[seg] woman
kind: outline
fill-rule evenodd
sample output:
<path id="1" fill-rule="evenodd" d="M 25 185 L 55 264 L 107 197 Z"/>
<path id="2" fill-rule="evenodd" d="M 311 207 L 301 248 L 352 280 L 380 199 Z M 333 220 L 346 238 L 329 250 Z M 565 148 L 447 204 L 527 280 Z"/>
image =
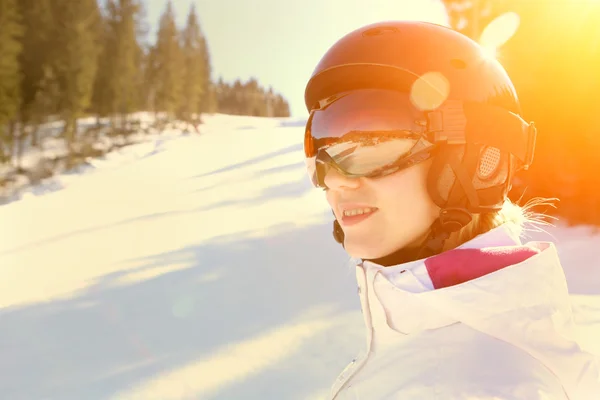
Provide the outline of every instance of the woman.
<path id="1" fill-rule="evenodd" d="M 305 98 L 309 114 L 304 143 L 309 174 L 315 186 L 322 188 L 335 216 L 334 237 L 357 262 L 356 273 L 366 329 L 367 349 L 342 372 L 332 387 L 330 399 L 541 399 L 600 400 L 599 369 L 595 358 L 581 349 L 576 340 L 565 277 L 553 243 L 537 242 L 522 245 L 519 239 L 525 217 L 523 211 L 506 198 L 515 172 L 532 164 L 536 127 L 522 120 L 514 87 L 501 65 L 487 56 L 475 42 L 447 28 L 423 22 L 385 22 L 357 29 L 336 42 L 320 61 L 306 87 Z"/>

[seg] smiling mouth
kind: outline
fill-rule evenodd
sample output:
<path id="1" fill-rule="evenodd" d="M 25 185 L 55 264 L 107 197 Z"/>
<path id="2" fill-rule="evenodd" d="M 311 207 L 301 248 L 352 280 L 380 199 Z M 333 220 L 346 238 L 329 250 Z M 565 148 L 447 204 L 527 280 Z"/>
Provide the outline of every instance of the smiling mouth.
<path id="1" fill-rule="evenodd" d="M 374 207 L 363 207 L 365 208 L 360 208 L 347 210 L 343 211 L 343 216 L 349 216 L 347 217 L 353 216 L 366 214 L 374 212 L 377 209 Z"/>
<path id="2" fill-rule="evenodd" d="M 341 224 L 343 226 L 350 226 L 355 225 L 367 219 L 377 212 L 379 210 L 376 208 L 365 207 L 367 208 L 350 210 L 346 210 L 343 212 Z"/>

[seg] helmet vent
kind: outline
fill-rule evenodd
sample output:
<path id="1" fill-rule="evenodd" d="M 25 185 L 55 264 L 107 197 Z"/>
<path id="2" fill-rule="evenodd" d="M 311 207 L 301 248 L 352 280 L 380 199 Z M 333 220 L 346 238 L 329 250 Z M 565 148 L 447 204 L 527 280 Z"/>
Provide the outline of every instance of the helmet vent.
<path id="1" fill-rule="evenodd" d="M 450 62 L 450 63 L 454 68 L 459 69 L 466 69 L 466 65 L 467 66 L 465 61 L 458 59 L 452 59 Z"/>
<path id="2" fill-rule="evenodd" d="M 486 180 L 492 178 L 498 169 L 500 165 L 501 157 L 501 152 L 498 148 L 492 147 L 485 147 L 482 152 L 479 160 L 479 164 L 477 170 L 478 177 L 483 180 Z"/>
<path id="3" fill-rule="evenodd" d="M 391 33 L 398 32 L 398 30 L 396 27 L 386 26 L 380 26 L 382 27 L 377 27 L 369 29 L 363 32 L 363 36 L 376 36 L 381 35 L 387 33 Z"/>

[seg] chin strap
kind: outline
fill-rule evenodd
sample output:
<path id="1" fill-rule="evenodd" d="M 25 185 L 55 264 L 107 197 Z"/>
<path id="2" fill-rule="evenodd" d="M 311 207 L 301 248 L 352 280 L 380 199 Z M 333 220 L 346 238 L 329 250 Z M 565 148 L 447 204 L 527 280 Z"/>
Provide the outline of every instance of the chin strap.
<path id="1" fill-rule="evenodd" d="M 445 242 L 450 236 L 451 232 L 449 232 L 443 229 L 442 224 L 439 218 L 434 221 L 431 227 L 430 232 L 428 236 L 422 245 L 419 249 L 418 254 L 416 259 L 422 259 L 430 257 L 441 253 L 443 250 Z"/>
<path id="2" fill-rule="evenodd" d="M 416 248 L 406 248 L 400 249 L 386 256 L 376 259 L 368 260 L 380 265 L 387 266 L 396 265 L 420 259 L 428 258 L 434 255 L 440 254 L 443 250 L 445 242 L 450 236 L 454 232 L 458 231 L 472 221 L 472 214 L 464 208 L 446 208 L 441 210 L 440 215 L 434 222 L 431 227 L 429 234 L 421 246 Z M 344 233 L 338 221 L 334 219 L 333 226 L 333 233 L 334 239 L 344 247 Z"/>

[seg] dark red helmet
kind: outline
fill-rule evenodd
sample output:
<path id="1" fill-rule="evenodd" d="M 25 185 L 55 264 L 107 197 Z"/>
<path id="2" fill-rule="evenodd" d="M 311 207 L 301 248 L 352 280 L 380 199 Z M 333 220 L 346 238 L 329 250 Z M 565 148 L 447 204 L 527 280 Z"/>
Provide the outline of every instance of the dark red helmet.
<path id="1" fill-rule="evenodd" d="M 428 189 L 433 200 L 442 210 L 439 223 L 444 231 L 456 231 L 469 222 L 472 214 L 499 210 L 507 197 L 511 179 L 517 169 L 527 167 L 532 163 L 536 132 L 534 125 L 526 122 L 520 117 L 521 111 L 515 88 L 502 65 L 473 40 L 447 27 L 426 22 L 408 21 L 394 21 L 377 23 L 360 28 L 348 34 L 335 43 L 320 60 L 305 88 L 305 102 L 309 113 L 317 110 L 324 104 L 330 104 L 339 94 L 364 89 L 384 89 L 402 92 L 409 96 L 414 105 L 421 109 L 427 121 L 427 136 L 440 149 L 433 161 L 428 180 Z M 431 94 L 427 95 L 421 104 L 415 104 L 415 87 L 428 87 L 439 101 L 431 100 Z M 399 105 L 398 113 L 407 112 Z"/>
<path id="2" fill-rule="evenodd" d="M 340 92 L 354 89 L 367 88 L 395 89 L 408 92 L 415 80 L 429 72 L 435 71 L 441 73 L 450 83 L 449 98 L 495 105 L 520 115 L 520 108 L 515 89 L 505 70 L 498 61 L 489 56 L 479 44 L 467 37 L 449 28 L 431 23 L 412 21 L 394 21 L 377 23 L 360 28 L 346 35 L 334 44 L 322 58 L 316 67 L 305 89 L 305 103 L 310 113 L 318 101 Z"/>

